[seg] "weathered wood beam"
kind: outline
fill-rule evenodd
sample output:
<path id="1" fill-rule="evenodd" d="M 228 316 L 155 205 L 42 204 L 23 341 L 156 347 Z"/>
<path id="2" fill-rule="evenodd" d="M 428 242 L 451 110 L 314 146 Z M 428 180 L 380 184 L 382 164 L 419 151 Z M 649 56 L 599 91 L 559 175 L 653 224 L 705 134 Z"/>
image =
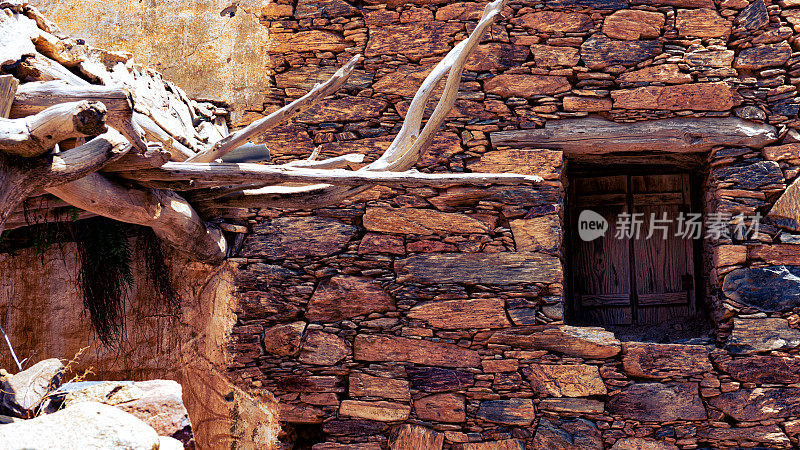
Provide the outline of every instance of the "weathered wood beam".
<path id="1" fill-rule="evenodd" d="M 313 89 L 303 96 L 267 116 L 252 123 L 243 129 L 229 135 L 214 144 L 210 150 L 199 153 L 187 160 L 191 162 L 212 162 L 239 147 L 255 136 L 260 134 L 272 128 L 307 109 L 323 98 L 336 92 L 346 81 L 352 73 L 362 55 L 356 55 L 330 78 L 326 82 L 315 85 Z"/>
<path id="2" fill-rule="evenodd" d="M 598 154 L 622 152 L 657 152 L 680 153 L 705 152 L 717 146 L 740 146 L 760 149 L 778 139 L 776 129 L 770 125 L 746 121 L 735 117 L 713 118 L 676 118 L 627 123 L 618 123 L 596 117 L 555 120 L 546 122 L 545 128 L 494 132 L 490 134 L 493 147 L 530 148 L 543 148 L 561 150 L 568 154 Z"/>
<path id="3" fill-rule="evenodd" d="M 136 153 L 130 152 L 121 158 L 103 167 L 101 171 L 105 173 L 112 172 L 127 171 L 157 168 L 169 162 L 171 155 L 168 151 L 166 151 L 160 143 L 149 142 L 145 153 Z"/>
<path id="4" fill-rule="evenodd" d="M 537 176 L 510 174 L 458 173 L 441 173 L 431 174 L 414 171 L 355 171 L 340 169 L 321 169 L 286 166 L 275 166 L 247 163 L 192 163 L 169 162 L 158 168 L 117 172 L 118 176 L 138 181 L 195 181 L 227 185 L 241 183 L 327 183 L 340 185 L 357 186 L 364 184 L 372 184 L 406 186 L 450 186 L 458 184 L 481 185 L 499 184 L 503 185 L 540 183 L 543 178 Z"/>
<path id="5" fill-rule="evenodd" d="M 53 106 L 34 115 L 18 119 L 8 119 L 0 118 L 0 151 L 10 154 L 25 157 L 36 157 L 50 152 L 57 143 L 68 139 L 98 135 L 105 132 L 106 109 L 103 103 L 82 101 Z"/>
<path id="6" fill-rule="evenodd" d="M 43 190 L 68 183 L 99 170 L 103 165 L 122 156 L 132 148 L 125 138 L 113 129 L 109 129 L 107 132 L 78 147 L 59 153 L 33 158 L 23 158 L 0 153 L 0 180 L 4 180 L 0 187 L 0 232 L 5 221 L 26 198 Z"/>
<path id="7" fill-rule="evenodd" d="M 14 99 L 17 88 L 19 84 L 17 79 L 11 75 L 0 75 L 0 118 L 5 118 L 9 117 L 10 110 Z"/>

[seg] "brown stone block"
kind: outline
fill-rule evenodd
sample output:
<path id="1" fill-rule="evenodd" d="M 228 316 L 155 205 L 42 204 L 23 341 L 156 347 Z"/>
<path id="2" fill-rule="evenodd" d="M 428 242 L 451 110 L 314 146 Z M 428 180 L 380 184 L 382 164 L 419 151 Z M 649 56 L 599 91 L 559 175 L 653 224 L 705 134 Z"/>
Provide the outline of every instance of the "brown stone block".
<path id="1" fill-rule="evenodd" d="M 376 92 L 387 94 L 398 95 L 406 97 L 413 97 L 422 82 L 432 70 L 434 66 L 426 66 L 422 67 L 414 65 L 401 66 L 384 76 L 374 83 L 373 88 Z M 441 83 L 438 89 L 440 90 L 442 85 Z"/>
<path id="2" fill-rule="evenodd" d="M 565 111 L 577 111 L 594 112 L 609 111 L 612 107 L 612 102 L 610 98 L 581 97 L 577 96 L 569 96 L 563 98 L 563 106 Z"/>
<path id="3" fill-rule="evenodd" d="M 510 226 L 512 230 L 514 240 L 517 251 L 542 251 L 550 253 L 554 253 L 560 250 L 562 241 L 561 240 L 562 232 L 561 221 L 557 215 L 547 215 L 547 216 L 528 218 L 530 219 L 519 219 L 510 221 Z"/>
<path id="4" fill-rule="evenodd" d="M 791 57 L 792 49 L 788 43 L 784 42 L 774 44 L 764 45 L 744 49 L 740 51 L 734 62 L 733 67 L 741 69 L 758 69 L 768 67 L 781 66 Z"/>
<path id="5" fill-rule="evenodd" d="M 467 163 L 467 168 L 473 172 L 500 173 L 514 173 L 528 175 L 538 175 L 545 179 L 559 179 L 562 173 L 563 165 L 563 152 L 544 149 L 509 149 L 485 152 L 478 160 Z"/>
<path id="6" fill-rule="evenodd" d="M 380 397 L 402 401 L 410 401 L 409 385 L 408 381 L 395 379 L 386 377 L 373 376 L 358 372 L 352 372 L 349 376 L 349 388 L 348 392 L 351 397 Z"/>
<path id="7" fill-rule="evenodd" d="M 488 337 L 488 342 L 509 345 L 526 349 L 544 349 L 560 353 L 590 359 L 608 358 L 617 355 L 621 349 L 620 341 L 615 338 L 613 333 L 609 332 L 602 328 L 590 327 L 577 327 L 562 325 L 560 326 L 527 326 L 511 328 L 494 332 Z"/>
<path id="8" fill-rule="evenodd" d="M 736 318 L 734 322 L 733 329 L 725 347 L 731 352 L 738 354 L 745 354 L 800 347 L 800 330 L 790 328 L 787 320 L 780 318 L 742 319 Z"/>
<path id="9" fill-rule="evenodd" d="M 323 443 L 314 444 L 311 448 L 311 450 L 383 450 L 380 444 L 376 442 L 343 444 L 327 442 Z"/>
<path id="10" fill-rule="evenodd" d="M 723 68 L 731 67 L 734 59 L 735 53 L 733 50 L 717 50 L 713 51 L 704 50 L 700 51 L 689 52 L 684 55 L 685 61 L 692 66 Z"/>
<path id="11" fill-rule="evenodd" d="M 446 213 L 433 210 L 412 208 L 371 207 L 367 209 L 363 219 L 363 225 L 368 231 L 401 234 L 420 234 L 424 235 L 439 234 L 450 234 L 455 233 L 459 234 L 476 233 L 483 234 L 489 231 L 486 224 L 467 215 L 456 213 Z"/>
<path id="12" fill-rule="evenodd" d="M 482 368 L 484 372 L 489 373 L 514 372 L 518 370 L 519 366 L 519 361 L 516 359 L 484 359 L 482 362 Z"/>
<path id="13" fill-rule="evenodd" d="M 650 439 L 629 437 L 620 439 L 612 446 L 610 450 L 679 450 L 679 447 L 672 443 Z"/>
<path id="14" fill-rule="evenodd" d="M 604 20 L 602 32 L 611 38 L 627 40 L 636 40 L 642 38 L 648 38 L 650 39 L 659 37 L 665 22 L 664 14 L 656 12 L 626 9 L 614 12 Z"/>
<path id="15" fill-rule="evenodd" d="M 800 231 L 800 179 L 797 179 L 789 185 L 770 210 L 767 217 L 778 223 L 782 227 L 795 231 Z"/>
<path id="16" fill-rule="evenodd" d="M 491 441 L 475 443 L 465 443 L 459 448 L 462 450 L 525 450 L 525 441 L 518 439 L 504 439 L 497 441 Z"/>
<path id="17" fill-rule="evenodd" d="M 702 8 L 713 9 L 716 7 L 713 0 L 631 0 L 631 4 L 635 5 L 639 4 L 661 6 L 673 6 L 687 8 Z"/>
<path id="18" fill-rule="evenodd" d="M 319 322 L 336 322 L 344 319 L 362 315 L 367 315 L 374 312 L 383 312 L 395 309 L 394 301 L 383 289 L 380 284 L 368 278 L 344 276 L 335 276 L 328 281 L 320 283 L 309 301 L 306 316 L 309 320 Z"/>
<path id="19" fill-rule="evenodd" d="M 637 88 L 612 91 L 611 95 L 614 100 L 614 107 L 624 109 L 659 109 L 674 110 L 697 109 L 716 111 L 726 111 L 737 105 L 741 104 L 742 100 L 733 86 L 726 82 L 711 82 L 680 85 L 664 86 L 648 86 Z"/>
<path id="20" fill-rule="evenodd" d="M 788 437 L 778 425 L 769 425 L 767 426 L 759 426 L 735 428 L 718 428 L 714 427 L 700 428 L 697 431 L 697 436 L 703 441 L 707 440 L 713 442 L 732 441 L 750 448 L 753 443 L 770 446 L 773 448 L 787 448 L 791 447 L 791 443 Z"/>
<path id="21" fill-rule="evenodd" d="M 790 244 L 781 244 L 759 245 L 747 245 L 747 255 L 750 260 L 760 260 L 772 265 L 800 265 L 800 245 Z"/>
<path id="22" fill-rule="evenodd" d="M 395 270 L 398 276 L 398 282 L 417 282 L 425 284 L 454 283 L 504 285 L 541 282 L 546 283 L 560 282 L 563 277 L 560 258 L 539 253 L 519 252 L 503 252 L 499 253 L 427 254 L 414 255 L 404 259 L 398 259 L 395 263 Z"/>
<path id="23" fill-rule="evenodd" d="M 532 364 L 522 371 L 529 380 L 534 390 L 543 396 L 566 397 L 580 397 L 596 395 L 605 395 L 607 392 L 605 384 L 600 376 L 598 367 L 584 364 L 573 365 L 551 364 Z"/>
<path id="24" fill-rule="evenodd" d="M 527 97 L 535 95 L 550 95 L 565 92 L 572 88 L 566 77 L 559 76 L 539 75 L 517 74 L 503 74 L 492 77 L 484 82 L 484 90 L 488 93 L 496 94 L 505 97 Z"/>
<path id="25" fill-rule="evenodd" d="M 326 256 L 337 252 L 342 249 L 347 242 L 358 233 L 358 227 L 345 224 L 335 219 L 311 217 L 279 217 L 253 227 L 253 233 L 246 237 L 241 253 L 242 257 L 265 257 L 270 259 L 299 258 L 310 256 Z"/>
<path id="26" fill-rule="evenodd" d="M 477 71 L 488 71 L 494 69 L 504 69 L 521 65 L 527 58 L 529 51 L 526 47 L 503 43 L 490 43 L 479 45 L 470 55 L 467 60 L 465 67 L 466 70 Z"/>
<path id="27" fill-rule="evenodd" d="M 660 43 L 654 40 L 650 41 L 635 40 L 629 41 L 613 40 L 601 33 L 595 33 L 581 45 L 581 58 L 590 69 L 601 69 L 609 66 L 616 65 L 632 66 L 640 62 L 656 56 L 660 53 L 662 48 Z"/>
<path id="28" fill-rule="evenodd" d="M 271 34 L 271 51 L 280 53 L 284 53 L 292 51 L 297 52 L 307 52 L 322 51 L 341 52 L 353 44 L 347 42 L 338 34 L 326 31 L 315 30 L 293 33 L 277 33 Z"/>
<path id="29" fill-rule="evenodd" d="M 681 37 L 726 38 L 731 35 L 731 22 L 721 16 L 714 9 L 678 9 L 676 19 L 676 27 Z"/>
<path id="30" fill-rule="evenodd" d="M 663 65 L 651 66 L 638 70 L 621 74 L 618 78 L 619 83 L 628 82 L 659 82 L 669 84 L 677 84 L 690 83 L 694 80 L 690 74 L 681 72 L 677 64 L 661 64 Z"/>
<path id="31" fill-rule="evenodd" d="M 363 97 L 349 96 L 344 98 L 326 99 L 321 100 L 306 111 L 297 116 L 296 121 L 303 123 L 315 124 L 325 122 L 335 122 L 364 120 L 379 117 L 382 112 L 386 109 L 387 103 L 382 100 Z"/>
<path id="32" fill-rule="evenodd" d="M 340 405 L 339 412 L 340 416 L 347 416 L 379 421 L 384 422 L 388 422 L 403 421 L 408 419 L 410 412 L 410 406 L 403 404 L 385 401 L 373 401 L 343 400 Z"/>
<path id="33" fill-rule="evenodd" d="M 559 66 L 572 67 L 578 64 L 580 60 L 580 55 L 579 50 L 573 47 L 562 47 L 546 45 L 531 45 L 531 51 L 535 63 L 537 67 L 549 68 Z"/>
<path id="34" fill-rule="evenodd" d="M 327 414 L 325 411 L 319 408 L 308 405 L 298 404 L 289 404 L 280 402 L 278 405 L 278 421 L 290 423 L 313 424 L 322 423 Z"/>
<path id="35" fill-rule="evenodd" d="M 796 383 L 800 382 L 800 358 L 794 356 L 790 357 L 753 355 L 741 358 L 726 359 L 717 363 L 720 369 L 730 374 L 733 379 L 743 382 L 775 384 L 784 383 Z"/>
<path id="36" fill-rule="evenodd" d="M 350 354 L 350 349 L 348 343 L 344 340 L 333 334 L 317 331 L 313 331 L 308 333 L 302 346 L 300 355 L 298 359 L 302 363 L 318 365 L 334 365 Z"/>
<path id="37" fill-rule="evenodd" d="M 476 20 L 480 18 L 483 8 L 480 3 L 464 2 L 458 2 L 456 3 L 446 4 L 441 6 L 436 12 L 435 19 L 444 21 L 457 19 L 460 20 Z"/>
<path id="38" fill-rule="evenodd" d="M 476 414 L 477 418 L 490 422 L 507 425 L 516 426 L 528 426 L 535 418 L 535 410 L 531 399 L 513 398 L 515 399 L 482 401 Z"/>
<path id="39" fill-rule="evenodd" d="M 727 415 L 738 421 L 756 421 L 800 415 L 800 388 L 782 388 L 764 388 L 744 389 L 722 394 L 707 400 L 710 405 L 721 410 Z"/>
<path id="40" fill-rule="evenodd" d="M 512 19 L 512 23 L 540 32 L 582 32 L 590 30 L 593 26 L 593 22 L 587 14 L 551 11 L 540 11 L 525 14 L 521 17 Z"/>
<path id="41" fill-rule="evenodd" d="M 706 411 L 698 394 L 699 390 L 697 383 L 680 383 L 672 385 L 668 385 L 657 383 L 637 383 L 625 388 L 618 394 L 610 398 L 606 407 L 608 413 L 621 416 L 628 419 L 646 421 L 703 420 L 707 419 Z"/>
<path id="42" fill-rule="evenodd" d="M 290 392 L 327 392 L 340 393 L 345 392 L 345 388 L 343 384 L 343 380 L 337 376 L 289 376 L 278 379 L 277 383 L 280 389 Z"/>
<path id="43" fill-rule="evenodd" d="M 449 367 L 478 367 L 481 359 L 477 351 L 466 349 L 453 344 L 429 341 L 425 340 L 383 335 L 357 335 L 354 344 L 355 359 L 365 361 L 408 362 L 425 365 Z"/>
<path id="44" fill-rule="evenodd" d="M 444 439 L 444 434 L 422 426 L 409 424 L 404 424 L 396 430 L 393 437 L 390 441 L 390 450 L 442 450 Z"/>
<path id="45" fill-rule="evenodd" d="M 574 398 L 564 397 L 562 398 L 545 398 L 541 399 L 538 406 L 542 410 L 560 413 L 585 414 L 602 414 L 604 411 L 604 403 L 597 400 L 582 398 Z"/>
<path id="46" fill-rule="evenodd" d="M 654 379 L 680 376 L 687 377 L 714 370 L 708 358 L 708 350 L 705 346 L 693 345 L 623 342 L 623 368 L 629 376 Z"/>
<path id="47" fill-rule="evenodd" d="M 399 236 L 386 235 L 373 233 L 367 233 L 362 239 L 359 245 L 358 251 L 359 255 L 375 253 L 387 253 L 395 255 L 405 255 L 405 250 L 404 239 Z"/>
<path id="48" fill-rule="evenodd" d="M 713 248 L 712 255 L 713 263 L 714 267 L 722 267 L 734 265 L 740 265 L 746 262 L 748 254 L 747 247 L 743 245 L 720 245 Z"/>
<path id="49" fill-rule="evenodd" d="M 263 337 L 263 344 L 266 352 L 281 356 L 290 356 L 294 355 L 299 351 L 302 335 L 305 329 L 306 323 L 302 321 L 274 326 L 265 330 Z"/>
<path id="50" fill-rule="evenodd" d="M 417 417 L 422 420 L 428 420 L 438 422 L 455 423 L 464 422 L 466 419 L 465 400 L 463 395 L 447 393 L 436 394 L 420 398 L 414 401 L 414 407 Z"/>
<path id="51" fill-rule="evenodd" d="M 365 52 L 366 57 L 401 54 L 413 61 L 417 61 L 422 58 L 447 52 L 451 47 L 453 35 L 463 29 L 463 25 L 458 23 L 430 21 L 404 25 L 392 25 L 377 27 L 369 27 L 369 38 Z"/>
<path id="52" fill-rule="evenodd" d="M 777 146 L 767 146 L 762 149 L 762 154 L 765 159 L 772 161 L 800 160 L 800 143 L 791 143 Z"/>
<path id="53" fill-rule="evenodd" d="M 423 320 L 433 327 L 447 329 L 484 328 L 503 328 L 511 325 L 506 316 L 504 299 L 475 299 L 469 300 L 459 299 L 457 300 L 436 301 L 425 303 L 414 307 L 406 313 L 408 318 Z"/>

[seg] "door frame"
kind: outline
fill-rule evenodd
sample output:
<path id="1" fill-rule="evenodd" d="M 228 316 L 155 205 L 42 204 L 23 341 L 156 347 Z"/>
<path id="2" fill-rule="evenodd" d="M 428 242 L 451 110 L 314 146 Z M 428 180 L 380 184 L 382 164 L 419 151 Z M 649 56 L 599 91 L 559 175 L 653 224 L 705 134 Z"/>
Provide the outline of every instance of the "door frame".
<path id="1" fill-rule="evenodd" d="M 568 165 L 564 173 L 565 197 L 563 238 L 564 256 L 564 279 L 565 307 L 564 316 L 567 323 L 583 326 L 604 326 L 600 324 L 587 324 L 582 322 L 579 310 L 580 305 L 575 295 L 575 279 L 573 271 L 573 240 L 578 238 L 574 222 L 575 214 L 575 190 L 574 183 L 570 183 L 571 179 L 582 177 L 624 176 L 639 175 L 689 174 L 689 207 L 692 212 L 700 212 L 705 218 L 705 211 L 703 207 L 703 170 L 665 165 L 637 165 L 581 165 L 579 169 L 571 170 Z M 703 238 L 692 240 L 692 254 L 694 282 L 694 317 L 707 314 L 704 265 L 703 256 Z M 638 320 L 635 301 L 632 297 L 632 324 L 636 325 Z M 633 260 L 631 263 L 631 278 L 635 277 Z"/>

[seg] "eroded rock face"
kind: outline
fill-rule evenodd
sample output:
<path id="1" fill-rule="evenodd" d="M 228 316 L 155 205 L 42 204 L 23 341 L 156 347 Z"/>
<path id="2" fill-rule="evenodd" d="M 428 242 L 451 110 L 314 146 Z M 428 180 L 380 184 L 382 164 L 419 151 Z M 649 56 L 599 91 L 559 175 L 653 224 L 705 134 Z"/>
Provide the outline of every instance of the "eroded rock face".
<path id="1" fill-rule="evenodd" d="M 241 255 L 247 257 L 265 257 L 271 259 L 308 256 L 323 256 L 332 254 L 340 250 L 358 231 L 358 226 L 348 225 L 336 219 L 311 217 L 285 217 L 275 219 L 254 227 L 254 234 L 249 235 L 245 240 Z"/>
<path id="2" fill-rule="evenodd" d="M 655 383 L 638 383 L 625 388 L 618 394 L 610 398 L 606 407 L 607 411 L 612 414 L 617 414 L 633 420 L 652 421 L 693 420 L 703 420 L 707 418 L 706 411 L 698 394 L 698 385 L 694 383 L 679 383 L 670 385 Z"/>
<path id="3" fill-rule="evenodd" d="M 478 418 L 495 423 L 508 425 L 525 426 L 530 424 L 535 419 L 535 413 L 533 404 L 531 399 L 518 399 L 482 401 L 476 414 Z"/>
<path id="4" fill-rule="evenodd" d="M 312 296 L 307 308 L 306 316 L 309 320 L 319 322 L 336 322 L 340 320 L 357 316 L 388 311 L 395 309 L 394 301 L 383 289 L 380 284 L 368 278 L 344 276 L 335 276 L 325 283 L 321 283 Z"/>
<path id="5" fill-rule="evenodd" d="M 729 298 L 746 305 L 751 306 L 760 310 L 769 312 L 790 310 L 800 304 L 800 266 L 786 266 L 782 265 L 754 268 L 747 268 L 735 269 L 726 275 L 723 282 L 723 293 Z"/>
<path id="6" fill-rule="evenodd" d="M 534 390 L 544 396 L 565 397 L 582 397 L 596 395 L 605 395 L 607 391 L 597 367 L 583 364 L 573 365 L 562 365 L 532 364 L 523 371 L 526 377 L 530 380 Z"/>
<path id="7" fill-rule="evenodd" d="M 600 450 L 604 448 L 602 438 L 600 432 L 593 423 L 585 419 L 565 420 L 542 418 L 537 426 L 533 441 L 533 448 L 538 450 L 559 449 Z"/>
<path id="8" fill-rule="evenodd" d="M 762 319 L 734 319 L 734 327 L 725 347 L 732 353 L 747 354 L 782 349 L 794 348 L 800 345 L 800 330 L 789 327 L 788 320 L 779 318 L 766 318 Z"/>
<path id="9" fill-rule="evenodd" d="M 709 404 L 721 410 L 726 414 L 739 421 L 756 421 L 774 418 L 794 416 L 800 413 L 800 388 L 756 388 L 752 389 L 741 389 L 709 399 Z"/>

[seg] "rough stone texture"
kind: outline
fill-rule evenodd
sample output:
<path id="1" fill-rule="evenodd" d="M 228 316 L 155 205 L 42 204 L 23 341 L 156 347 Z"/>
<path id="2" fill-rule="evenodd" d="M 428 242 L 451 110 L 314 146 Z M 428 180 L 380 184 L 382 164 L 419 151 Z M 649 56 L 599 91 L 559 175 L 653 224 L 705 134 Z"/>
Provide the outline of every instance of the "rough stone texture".
<path id="1" fill-rule="evenodd" d="M 254 227 L 254 234 L 249 235 L 245 240 L 242 255 L 250 257 L 263 257 L 274 259 L 289 257 L 318 256 L 330 255 L 340 250 L 358 231 L 358 227 L 345 224 L 338 220 L 334 219 L 310 217 L 289 217 L 285 218 L 276 218 Z"/>
<path id="2" fill-rule="evenodd" d="M 414 401 L 414 409 L 418 418 L 422 420 L 429 420 L 438 422 L 455 423 L 466 421 L 465 401 L 463 396 L 458 394 L 445 393 L 443 394 L 436 394 L 420 398 Z"/>
<path id="3" fill-rule="evenodd" d="M 588 358 L 607 358 L 618 354 L 621 349 L 620 341 L 616 339 L 612 333 L 601 328 L 562 326 L 555 327 L 517 327 L 493 333 L 489 339 L 490 343 L 498 343 L 533 349 L 544 349 L 579 357 Z"/>
<path id="4" fill-rule="evenodd" d="M 726 347 L 731 353 L 740 354 L 747 354 L 775 350 L 793 348 L 800 346 L 800 330 L 790 328 L 787 320 L 779 318 L 766 318 L 764 319 L 734 319 L 733 331 L 728 339 Z"/>
<path id="5" fill-rule="evenodd" d="M 725 296 L 738 302 L 767 312 L 782 311 L 788 311 L 800 304 L 800 266 L 769 266 L 760 268 L 744 268 L 731 271 L 724 277 L 723 290 Z"/>
<path id="6" fill-rule="evenodd" d="M 713 442 L 726 441 L 732 441 L 744 447 L 753 447 L 754 445 L 760 445 L 769 446 L 773 448 L 789 448 L 791 444 L 789 437 L 776 425 L 768 426 L 757 426 L 741 428 L 710 428 L 698 429 L 697 435 L 703 440 L 708 440 Z"/>
<path id="7" fill-rule="evenodd" d="M 678 447 L 674 444 L 667 442 L 641 438 L 623 438 L 614 443 L 610 450 L 678 450 Z"/>
<path id="8" fill-rule="evenodd" d="M 552 215 L 534 218 L 513 220 L 510 223 L 517 251 L 531 252 L 532 251 L 541 251 L 549 253 L 557 253 L 561 247 L 561 222 L 557 216 Z"/>
<path id="9" fill-rule="evenodd" d="M 592 26 L 591 18 L 587 14 L 547 11 L 529 13 L 514 19 L 514 21 L 526 28 L 541 32 L 578 32 L 590 30 Z"/>
<path id="10" fill-rule="evenodd" d="M 350 353 L 349 344 L 344 340 L 333 334 L 317 331 L 313 331 L 308 333 L 302 345 L 300 352 L 299 361 L 309 364 L 324 365 L 332 365 L 337 363 Z"/>
<path id="11" fill-rule="evenodd" d="M 400 281 L 412 281 L 426 284 L 453 283 L 504 285 L 523 283 L 548 282 L 561 279 L 561 263 L 557 258 L 537 253 L 498 253 L 494 254 L 459 254 L 449 255 L 441 254 L 419 255 L 396 261 L 395 270 Z"/>
<path id="12" fill-rule="evenodd" d="M 65 369 L 63 363 L 58 359 L 53 358 L 40 361 L 27 369 L 2 380 L 2 405 L 3 413 L 23 418 L 33 417 L 38 407 L 47 405 L 43 401 L 45 395 L 57 389 L 61 384 Z"/>
<path id="13" fill-rule="evenodd" d="M 158 435 L 155 430 L 134 416 L 111 406 L 93 402 L 82 402 L 52 414 L 42 415 L 33 419 L 6 424 L 0 427 L 0 447 L 10 450 L 41 450 L 57 448 L 124 448 L 134 450 L 152 450 L 158 448 L 159 442 Z"/>
<path id="14" fill-rule="evenodd" d="M 570 85 L 568 81 L 565 77 L 558 76 L 515 74 L 503 74 L 492 78 L 486 81 L 484 85 L 486 92 L 499 95 L 503 97 L 524 97 L 536 95 L 549 95 L 556 94 L 570 90 Z"/>
<path id="15" fill-rule="evenodd" d="M 699 107 L 705 110 L 716 111 L 724 111 L 740 104 L 742 100 L 732 86 L 726 82 L 714 82 L 710 83 L 697 83 L 689 85 L 649 86 L 631 89 L 625 89 L 612 92 L 612 96 L 615 108 L 632 109 L 649 109 L 682 110 Z"/>
<path id="16" fill-rule="evenodd" d="M 596 395 L 605 395 L 607 391 L 597 367 L 583 364 L 573 365 L 562 365 L 533 364 L 523 371 L 526 377 L 531 383 L 534 390 L 543 396 L 566 397 L 580 397 Z"/>
<path id="17" fill-rule="evenodd" d="M 629 82 L 633 83 L 640 82 L 657 82 L 671 84 L 680 84 L 693 81 L 691 75 L 681 71 L 678 65 L 674 64 L 664 64 L 662 65 L 647 67 L 634 71 L 622 74 L 619 78 L 619 82 Z"/>
<path id="18" fill-rule="evenodd" d="M 627 41 L 613 40 L 604 35 L 597 33 L 587 40 L 581 45 L 581 58 L 588 67 L 595 70 L 614 65 L 619 65 L 630 66 L 655 56 L 661 52 L 661 45 L 656 41 L 639 40 Z"/>
<path id="19" fill-rule="evenodd" d="M 490 422 L 508 425 L 518 425 L 527 426 L 535 419 L 535 413 L 533 404 L 531 399 L 518 399 L 482 401 L 476 414 L 477 418 Z"/>
<path id="20" fill-rule="evenodd" d="M 500 43 L 480 44 L 469 57 L 465 66 L 465 70 L 480 71 L 487 71 L 493 69 L 502 69 L 516 67 L 526 60 L 530 52 L 527 47 Z"/>
<path id="21" fill-rule="evenodd" d="M 452 42 L 452 35 L 461 30 L 463 25 L 455 23 L 427 22 L 421 22 L 413 24 L 370 27 L 369 39 L 365 52 L 365 57 L 371 57 L 389 52 L 402 54 L 413 61 L 417 61 L 421 58 L 447 52 L 450 48 L 449 44 Z"/>
<path id="22" fill-rule="evenodd" d="M 538 405 L 539 408 L 546 411 L 560 412 L 574 414 L 602 414 L 604 411 L 604 403 L 597 400 L 581 398 L 574 398 L 565 397 L 561 398 L 545 398 L 541 399 Z"/>
<path id="23" fill-rule="evenodd" d="M 578 49 L 570 47 L 559 47 L 547 45 L 537 45 L 531 45 L 531 52 L 534 61 L 537 67 L 549 68 L 562 66 L 565 67 L 570 67 L 576 64 L 580 61 L 580 53 Z"/>
<path id="24" fill-rule="evenodd" d="M 434 367 L 407 367 L 406 371 L 409 377 L 411 383 L 414 388 L 426 392 L 438 392 L 463 389 L 472 386 L 474 382 L 474 375 L 470 372 L 449 369 Z"/>
<path id="25" fill-rule="evenodd" d="M 325 322 L 336 322 L 340 320 L 357 316 L 388 311 L 395 309 L 394 301 L 382 288 L 380 284 L 370 279 L 358 277 L 334 276 L 326 283 L 320 285 L 314 292 L 308 305 L 306 316 L 310 321 Z"/>
<path id="26" fill-rule="evenodd" d="M 544 177 L 551 178 L 559 172 L 563 164 L 563 152 L 543 149 L 510 149 L 484 153 L 479 159 L 467 164 L 467 168 L 474 172 L 503 173 L 516 173 L 530 175 L 538 175 Z"/>
<path id="27" fill-rule="evenodd" d="M 447 329 L 482 328 L 503 328 L 511 325 L 507 318 L 505 308 L 505 302 L 500 299 L 476 299 L 474 300 L 453 300 L 432 302 L 419 305 L 409 310 L 407 315 L 409 318 L 422 320 L 435 327 Z"/>
<path id="28" fill-rule="evenodd" d="M 666 344 L 657 344 L 626 342 L 623 346 L 623 365 L 625 372 L 631 376 L 654 379 L 681 376 L 687 377 L 707 372 L 713 369 L 708 357 L 708 349 L 702 346 L 692 345 Z"/>
<path id="29" fill-rule="evenodd" d="M 785 383 L 795 383 L 800 382 L 800 358 L 795 356 L 791 357 L 774 356 L 753 355 L 739 358 L 727 359 L 716 361 L 721 370 L 728 373 L 732 378 L 743 382 L 772 384 Z"/>
<path id="30" fill-rule="evenodd" d="M 340 415 L 379 421 L 385 422 L 402 421 L 408 419 L 410 412 L 410 407 L 406 405 L 402 404 L 384 401 L 371 401 L 343 400 L 340 405 L 339 412 Z"/>
<path id="31" fill-rule="evenodd" d="M 632 40 L 637 40 L 641 38 L 650 39 L 659 37 L 665 22 L 665 18 L 662 13 L 636 10 L 621 10 L 613 13 L 604 20 L 602 30 L 605 35 L 613 39 Z"/>
<path id="32" fill-rule="evenodd" d="M 420 449 L 442 450 L 444 441 L 444 433 L 438 432 L 422 426 L 416 425 L 406 425 L 400 426 L 390 444 L 391 450 Z"/>
<path id="33" fill-rule="evenodd" d="M 387 377 L 374 376 L 357 372 L 352 372 L 349 377 L 349 385 L 348 392 L 351 397 L 381 397 L 394 400 L 402 401 L 406 401 L 410 400 L 409 382 Z"/>
<path id="34" fill-rule="evenodd" d="M 758 46 L 743 50 L 739 53 L 734 62 L 734 67 L 742 69 L 757 69 L 774 66 L 779 66 L 785 63 L 791 55 L 792 50 L 788 43 L 782 42 L 782 43 Z"/>
<path id="35" fill-rule="evenodd" d="M 577 419 L 569 421 L 556 420 L 544 418 L 539 421 L 533 440 L 533 448 L 538 450 L 557 449 L 567 448 L 585 450 L 600 450 L 604 448 L 602 438 L 600 432 L 592 422 L 584 419 Z"/>
<path id="36" fill-rule="evenodd" d="M 296 355 L 300 348 L 302 336 L 306 326 L 306 322 L 301 321 L 291 323 L 273 326 L 265 330 L 263 338 L 263 344 L 266 352 L 277 355 L 284 356 L 291 356 Z"/>
<path id="37" fill-rule="evenodd" d="M 487 225 L 483 222 L 463 214 L 448 213 L 412 208 L 368 208 L 364 217 L 364 226 L 368 231 L 403 234 L 423 234 L 421 235 L 460 233 L 484 233 L 488 231 Z"/>
<path id="38" fill-rule="evenodd" d="M 611 397 L 606 406 L 607 411 L 613 414 L 617 414 L 628 419 L 646 421 L 699 420 L 707 419 L 706 411 L 698 394 L 698 385 L 694 383 L 678 383 L 670 385 L 655 383 L 637 383 L 625 388 L 618 394 Z"/>
<path id="39" fill-rule="evenodd" d="M 794 180 L 779 198 L 770 210 L 767 216 L 774 220 L 782 226 L 795 231 L 800 231 L 800 201 L 800 180 Z"/>
<path id="40" fill-rule="evenodd" d="M 708 400 L 709 404 L 719 409 L 737 421 L 756 421 L 782 417 L 797 416 L 800 412 L 800 388 L 756 388 L 752 389 L 741 389 L 714 397 Z"/>
<path id="41" fill-rule="evenodd" d="M 412 339 L 393 336 L 369 335 L 359 335 L 355 337 L 354 350 L 354 356 L 356 360 L 373 361 L 403 361 L 426 365 L 450 367 L 477 367 L 480 363 L 480 356 L 476 351 L 463 348 L 453 344 L 434 342 L 422 339 Z"/>
<path id="42" fill-rule="evenodd" d="M 726 38 L 731 34 L 731 22 L 722 17 L 715 11 L 711 9 L 677 9 L 676 26 L 680 36 L 691 37 L 716 38 L 714 37 Z"/>
<path id="43" fill-rule="evenodd" d="M 525 442 L 519 439 L 506 439 L 498 441 L 491 441 L 476 443 L 468 443 L 462 444 L 462 449 L 465 450 L 525 450 Z"/>

